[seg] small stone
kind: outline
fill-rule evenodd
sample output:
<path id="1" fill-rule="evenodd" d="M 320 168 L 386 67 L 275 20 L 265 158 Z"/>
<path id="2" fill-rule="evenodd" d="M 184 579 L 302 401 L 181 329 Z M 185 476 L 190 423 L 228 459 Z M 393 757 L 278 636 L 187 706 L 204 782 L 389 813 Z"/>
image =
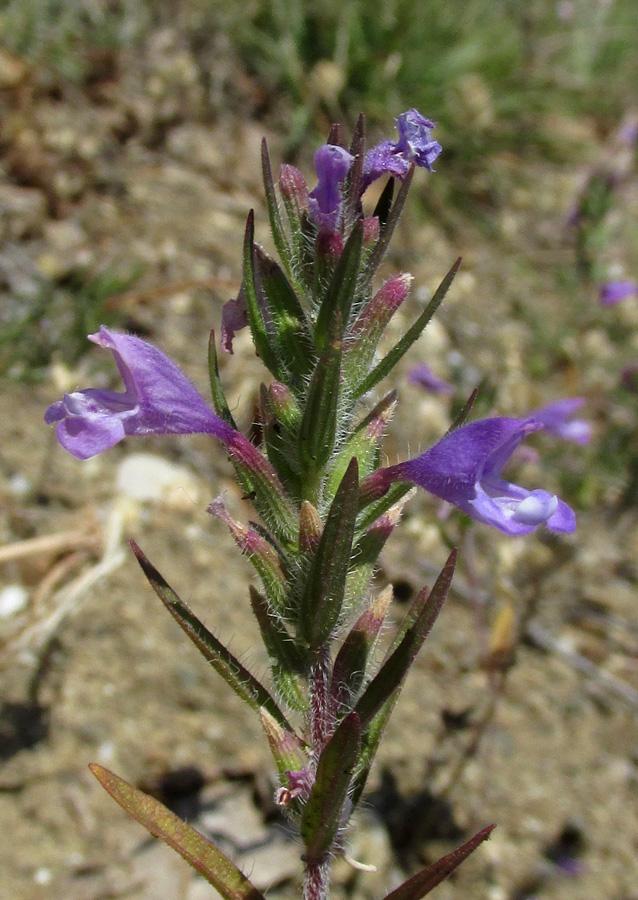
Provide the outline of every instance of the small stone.
<path id="1" fill-rule="evenodd" d="M 185 468 L 160 457 L 145 453 L 136 453 L 126 457 L 118 466 L 116 476 L 116 484 L 118 492 L 131 499 L 140 502 L 157 502 L 176 509 L 190 509 L 197 503 L 199 496 L 199 488 L 193 475 Z"/>
<path id="2" fill-rule="evenodd" d="M 14 584 L 7 586 L 0 591 L 0 618 L 7 618 L 23 610 L 27 604 L 29 599 L 28 593 L 22 585 Z"/>

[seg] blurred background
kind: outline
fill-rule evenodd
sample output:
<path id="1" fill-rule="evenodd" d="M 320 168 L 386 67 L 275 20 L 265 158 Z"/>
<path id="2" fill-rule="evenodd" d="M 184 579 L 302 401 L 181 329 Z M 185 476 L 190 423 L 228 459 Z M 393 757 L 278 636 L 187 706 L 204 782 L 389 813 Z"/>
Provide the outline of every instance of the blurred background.
<path id="1" fill-rule="evenodd" d="M 438 440 L 473 388 L 480 387 L 473 416 L 521 414 L 569 396 L 586 399 L 578 415 L 593 425 L 588 446 L 542 435 L 512 469 L 524 484 L 554 489 L 578 511 L 577 535 L 560 540 L 540 534 L 519 542 L 442 517 L 434 499 L 418 495 L 406 509 L 403 527 L 388 546 L 377 584 L 395 586 L 394 622 L 456 543 L 464 550 L 455 591 L 403 694 L 351 837 L 350 855 L 379 870 L 368 874 L 336 862 L 335 897 L 380 898 L 402 877 L 451 849 L 484 824 L 498 822 L 494 836 L 435 896 L 495 900 L 636 900 L 638 711 L 638 417 L 638 177 L 638 4 L 633 0 L 466 0 L 343 0 L 224 3 L 213 0 L 0 0 L 0 472 L 0 816 L 11 838 L 0 847 L 7 896 L 28 900 L 201 899 L 213 895 L 170 850 L 157 846 L 103 794 L 85 767 L 96 760 L 161 798 L 224 846 L 273 898 L 298 896 L 299 852 L 273 807 L 270 760 L 260 729 L 192 650 L 153 599 L 125 546 L 132 535 L 181 595 L 260 674 L 266 669 L 246 599 L 250 570 L 205 507 L 220 491 L 240 519 L 250 515 L 222 454 L 202 437 L 136 440 L 82 464 L 63 453 L 42 421 L 43 411 L 64 391 L 92 385 L 119 388 L 112 360 L 85 340 L 101 323 L 136 332 L 173 356 L 207 395 L 207 336 L 238 289 L 245 213 L 255 207 L 258 239 L 270 247 L 260 174 L 260 140 L 266 134 L 275 171 L 281 161 L 295 162 L 313 182 L 312 155 L 337 120 L 348 136 L 360 112 L 365 112 L 370 143 L 393 137 L 395 116 L 413 106 L 438 123 L 434 135 L 444 147 L 433 175 L 419 172 L 382 275 L 408 270 L 416 276 L 412 296 L 392 322 L 390 339 L 405 332 L 458 254 L 464 263 L 443 308 L 395 376 L 401 404 L 385 450 L 391 463 Z M 237 417 L 248 429 L 263 370 L 244 334 L 219 364 Z M 412 366 L 425 361 L 454 391 L 433 395 L 407 381 Z M 627 298 L 615 306 L 600 305 L 601 286 L 628 281 Z"/>

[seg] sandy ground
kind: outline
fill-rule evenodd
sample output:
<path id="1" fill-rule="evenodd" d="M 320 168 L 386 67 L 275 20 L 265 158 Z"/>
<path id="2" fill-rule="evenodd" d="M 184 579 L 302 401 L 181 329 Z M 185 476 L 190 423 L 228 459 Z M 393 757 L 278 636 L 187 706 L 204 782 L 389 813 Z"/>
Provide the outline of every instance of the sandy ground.
<path id="1" fill-rule="evenodd" d="M 203 899 L 214 894 L 174 853 L 153 841 L 104 794 L 86 768 L 94 760 L 154 792 L 220 842 L 273 898 L 298 894 L 301 852 L 273 808 L 271 760 L 259 724 L 192 649 L 160 607 L 125 544 L 132 535 L 181 595 L 260 674 L 266 663 L 246 597 L 251 571 L 221 524 L 205 513 L 208 502 L 222 491 L 237 517 L 249 516 L 221 450 L 202 437 L 134 440 L 82 465 L 55 446 L 42 420 L 43 410 L 67 387 L 114 383 L 110 363 L 95 349 L 70 369 L 58 361 L 38 384 L 5 380 L 0 428 L 0 532 L 6 549 L 35 538 L 54 538 L 35 553 L 6 553 L 0 575 L 22 607 L 0 619 L 2 686 L 0 721 L 1 896 L 18 900 Z M 617 507 L 618 483 L 598 473 L 589 492 L 580 491 L 578 533 L 566 539 L 513 541 L 479 528 L 466 552 L 450 599 L 403 692 L 351 834 L 350 856 L 378 867 L 377 873 L 357 872 L 340 859 L 335 866 L 335 897 L 380 898 L 402 878 L 490 821 L 499 824 L 492 838 L 435 895 L 441 899 L 636 900 L 635 861 L 638 850 L 636 516 Z M 96 93 L 44 89 L 30 74 L 4 92 L 3 171 L 3 297 L 46 283 L 63 286 L 73 272 L 141 264 L 142 280 L 117 309 L 125 325 L 149 336 L 206 391 L 205 347 L 209 328 L 219 328 L 221 304 L 237 289 L 244 216 L 255 205 L 259 236 L 267 242 L 257 157 L 263 127 L 228 114 L 208 123 L 188 63 L 166 75 L 153 54 Z M 516 415 L 567 394 L 586 395 L 596 435 L 591 449 L 539 442 L 542 462 L 524 465 L 525 481 L 558 489 L 561 466 L 578 485 L 593 466 L 604 430 L 628 414 L 607 402 L 619 362 L 633 352 L 636 309 L 613 311 L 624 342 L 613 343 L 591 298 L 558 286 L 557 271 L 569 267 L 572 252 L 563 222 L 580 174 L 502 158 L 501 169 L 510 203 L 496 214 L 497 236 L 488 242 L 477 228 L 452 219 L 443 238 L 435 210 L 422 222 L 411 209 L 386 271 L 408 268 L 416 275 L 414 296 L 392 329 L 399 335 L 460 251 L 466 260 L 446 308 L 396 374 L 401 406 L 385 449 L 390 459 L 428 445 L 449 425 L 449 401 L 421 394 L 404 379 L 410 365 L 424 359 L 464 390 L 486 371 L 498 389 L 495 409 Z M 390 619 L 399 622 L 410 594 L 431 580 L 447 555 L 433 499 L 418 496 L 384 554 L 378 586 L 395 583 L 397 598 Z M 478 748 L 461 764 L 492 701 L 488 676 L 479 663 L 490 625 L 502 604 L 512 605 L 521 635 L 515 659 Z M 252 400 L 264 373 L 243 336 L 221 374 L 243 425 L 250 423 Z M 522 371 L 540 321 L 546 331 L 572 329 L 561 345 L 562 361 L 534 379 Z M 167 487 L 152 500 L 135 497 L 139 484 L 155 482 L 157 459 L 167 463 Z M 160 100 L 147 89 L 149 70 L 163 85 Z M 414 190 L 428 202 L 426 178 Z M 270 134 L 275 160 L 280 141 Z M 443 156 L 436 177 L 446 177 Z"/>

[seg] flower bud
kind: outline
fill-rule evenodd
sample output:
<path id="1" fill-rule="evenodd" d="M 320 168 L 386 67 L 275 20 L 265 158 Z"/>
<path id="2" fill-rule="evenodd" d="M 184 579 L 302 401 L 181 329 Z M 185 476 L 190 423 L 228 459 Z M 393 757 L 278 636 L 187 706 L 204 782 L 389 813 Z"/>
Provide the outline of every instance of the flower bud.
<path id="1" fill-rule="evenodd" d="M 301 171 L 291 164 L 283 164 L 280 169 L 279 188 L 289 216 L 294 216 L 300 223 L 307 212 L 309 203 L 307 183 Z"/>
<path id="2" fill-rule="evenodd" d="M 375 216 L 363 218 L 363 249 L 369 249 L 375 244 L 379 237 L 380 231 L 380 226 L 379 217 Z"/>

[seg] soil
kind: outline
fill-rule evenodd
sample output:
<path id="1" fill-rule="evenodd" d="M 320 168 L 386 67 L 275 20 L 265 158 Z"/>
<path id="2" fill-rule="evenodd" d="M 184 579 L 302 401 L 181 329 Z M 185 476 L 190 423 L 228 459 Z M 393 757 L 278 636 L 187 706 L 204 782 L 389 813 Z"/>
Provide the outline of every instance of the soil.
<path id="1" fill-rule="evenodd" d="M 385 450 L 390 460 L 428 446 L 450 425 L 450 399 L 425 395 L 406 382 L 409 366 L 424 360 L 466 394 L 488 372 L 498 412 L 517 415 L 566 395 L 583 395 L 596 432 L 590 448 L 537 442 L 544 462 L 524 462 L 525 481 L 558 489 L 561 466 L 580 484 L 589 470 L 597 473 L 590 492 L 579 492 L 578 531 L 572 538 L 511 540 L 481 527 L 467 538 L 454 590 L 403 691 L 350 835 L 349 856 L 378 869 L 362 873 L 340 858 L 335 865 L 334 897 L 381 898 L 405 876 L 457 846 L 483 825 L 498 823 L 493 836 L 434 895 L 443 900 L 470 896 L 490 900 L 635 900 L 638 845 L 638 642 L 636 509 L 618 510 L 619 482 L 596 469 L 597 446 L 605 429 L 628 414 L 608 401 L 622 357 L 635 351 L 636 306 L 611 311 L 626 341 L 614 346 L 593 297 L 578 296 L 557 277 L 572 265 L 573 247 L 564 223 L 582 174 L 543 159 L 533 162 L 504 157 L 490 162 L 502 178 L 504 202 L 489 212 L 493 234 L 431 205 L 425 219 L 409 209 L 384 274 L 406 268 L 415 274 L 415 290 L 389 335 L 400 335 L 459 253 L 465 262 L 445 308 L 394 376 L 400 408 Z M 246 596 L 252 572 L 222 525 L 205 508 L 221 492 L 238 519 L 251 516 L 221 450 L 202 437 L 135 440 L 83 464 L 61 451 L 42 422 L 43 411 L 63 390 L 91 384 L 114 385 L 111 362 L 96 348 L 71 367 L 56 359 L 41 383 L 6 379 L 0 428 L 1 533 L 6 550 L 34 538 L 63 536 L 33 553 L 2 557 L 3 604 L 14 598 L 16 611 L 1 618 L 0 796 L 2 896 L 19 900 L 202 900 L 215 894 L 169 849 L 149 838 L 101 789 L 86 767 L 95 760 L 154 793 L 217 839 L 271 898 L 290 898 L 299 893 L 300 851 L 272 804 L 272 763 L 259 723 L 202 660 L 158 604 L 125 542 L 133 536 L 174 587 L 256 673 L 265 674 L 266 662 Z M 259 176 L 259 139 L 266 132 L 274 161 L 279 158 L 283 137 L 229 109 L 208 118 L 193 60 L 184 49 L 171 69 L 161 65 L 177 37 L 163 31 L 140 60 L 125 60 L 84 89 L 58 83 L 14 59 L 13 83 L 5 85 L 0 198 L 6 210 L 1 258 L 4 298 L 68 279 L 73 273 L 141 265 L 141 281 L 113 304 L 122 324 L 152 338 L 207 393 L 206 345 L 210 327 L 219 328 L 221 305 L 238 290 L 244 215 L 254 206 L 259 238 L 269 244 Z M 399 622 L 414 591 L 433 578 L 447 556 L 445 533 L 456 534 L 432 498 L 418 495 L 385 552 L 377 586 L 396 585 L 391 623 Z M 243 427 L 250 425 L 254 396 L 265 373 L 242 334 L 232 356 L 222 356 L 222 378 Z M 503 684 L 480 663 L 501 609 L 515 613 L 515 652 Z M 562 362 L 535 379 L 525 372 L 535 323 L 569 336 L 561 344 Z M 591 159 L 602 153 L 585 124 L 565 122 L 566 142 L 587 134 Z M 155 484 L 157 457 L 168 463 L 166 490 Z M 626 208 L 637 210 L 638 183 L 626 183 Z M 427 207 L 429 180 L 423 176 L 413 190 Z M 123 477 L 123 463 L 134 455 L 132 476 Z M 445 178 L 444 156 L 434 177 Z"/>

